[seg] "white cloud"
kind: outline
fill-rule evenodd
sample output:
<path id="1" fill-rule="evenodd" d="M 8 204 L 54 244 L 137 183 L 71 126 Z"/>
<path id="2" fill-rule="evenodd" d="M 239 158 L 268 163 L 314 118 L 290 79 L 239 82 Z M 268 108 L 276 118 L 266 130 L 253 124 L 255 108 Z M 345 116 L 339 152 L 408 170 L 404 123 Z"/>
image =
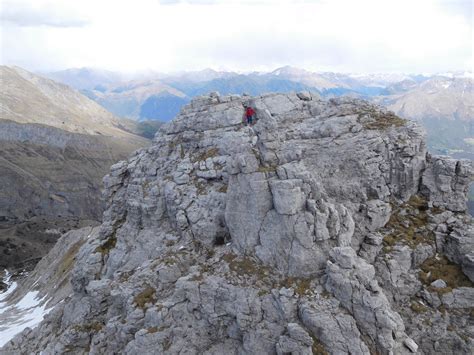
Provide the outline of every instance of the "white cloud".
<path id="1" fill-rule="evenodd" d="M 14 1 L 8 0 L 2 2 L 0 18 L 3 25 L 14 25 L 22 27 L 35 27 L 39 26 L 62 27 L 82 27 L 88 24 L 87 20 L 72 9 L 57 2 L 40 0 L 36 2 L 20 0 Z"/>
<path id="2" fill-rule="evenodd" d="M 318 70 L 357 71 L 394 71 L 427 72 L 451 70 L 472 70 L 472 18 L 459 9 L 473 9 L 469 1 L 455 1 L 455 6 L 450 7 L 448 2 L 421 0 L 414 1 L 404 0 L 389 1 L 379 0 L 295 0 L 220 0 L 61 0 L 50 1 L 40 0 L 51 5 L 39 7 L 43 14 L 63 14 L 63 23 L 74 23 L 74 18 L 88 22 L 79 26 L 48 26 L 22 27 L 20 17 L 14 23 L 2 23 L 2 63 L 23 65 L 31 69 L 54 69 L 62 67 L 92 66 L 125 71 L 152 69 L 162 71 L 198 69 L 208 67 L 241 70 L 267 70 L 287 64 Z"/>

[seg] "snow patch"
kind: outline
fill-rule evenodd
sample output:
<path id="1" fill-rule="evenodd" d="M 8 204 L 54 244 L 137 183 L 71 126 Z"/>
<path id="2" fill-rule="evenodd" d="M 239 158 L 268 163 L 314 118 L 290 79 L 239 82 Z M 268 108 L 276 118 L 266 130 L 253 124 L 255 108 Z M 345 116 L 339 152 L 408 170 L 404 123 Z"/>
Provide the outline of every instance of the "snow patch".
<path id="1" fill-rule="evenodd" d="M 4 281 L 7 286 L 7 290 L 4 292 L 0 294 L 0 310 L 6 303 L 5 299 L 6 301 L 8 297 L 8 296 L 14 292 L 18 285 L 15 281 L 12 281 L 12 274 L 10 274 L 8 270 L 5 270 L 5 281 Z"/>
<path id="2" fill-rule="evenodd" d="M 44 318 L 44 317 L 51 309 L 47 309 L 46 304 L 46 296 L 42 298 L 38 298 L 39 291 L 31 291 L 22 297 L 17 303 L 12 305 L 8 300 L 9 296 L 13 293 L 18 286 L 16 282 L 11 282 L 6 292 L 0 294 L 0 348 L 4 345 L 16 335 L 28 327 L 33 328 L 37 326 Z"/>
<path id="3" fill-rule="evenodd" d="M 18 286 L 19 285 L 15 282 L 12 282 L 6 291 L 0 295 L 0 311 L 4 306 L 5 308 L 5 304 L 7 304 L 7 300 L 10 294 L 12 294 Z"/>

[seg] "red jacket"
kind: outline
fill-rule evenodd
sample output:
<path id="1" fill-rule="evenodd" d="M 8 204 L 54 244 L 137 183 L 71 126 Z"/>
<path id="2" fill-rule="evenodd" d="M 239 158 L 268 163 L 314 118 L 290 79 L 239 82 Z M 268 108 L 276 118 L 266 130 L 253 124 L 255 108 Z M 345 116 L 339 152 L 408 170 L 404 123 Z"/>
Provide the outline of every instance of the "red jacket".
<path id="1" fill-rule="evenodd" d="M 255 113 L 254 109 L 250 107 L 249 106 L 246 110 L 246 116 L 249 117 L 254 115 Z"/>

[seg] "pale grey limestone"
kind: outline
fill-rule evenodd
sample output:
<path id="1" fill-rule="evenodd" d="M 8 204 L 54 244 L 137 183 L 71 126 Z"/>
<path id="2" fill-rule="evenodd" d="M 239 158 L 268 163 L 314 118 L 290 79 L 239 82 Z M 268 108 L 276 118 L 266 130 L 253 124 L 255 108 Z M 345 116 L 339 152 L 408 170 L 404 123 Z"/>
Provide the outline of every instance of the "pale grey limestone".
<path id="1" fill-rule="evenodd" d="M 258 97 L 223 96 L 215 93 L 194 99 L 155 136 L 153 147 L 139 151 L 127 161 L 114 165 L 104 181 L 107 206 L 100 229 L 87 238 L 77 254 L 73 271 L 68 274 L 72 287 L 64 301 L 57 304 L 39 328 L 24 331 L 2 349 L 5 353 L 19 351 L 46 355 L 59 353 L 128 354 L 164 353 L 169 354 L 311 354 L 314 346 L 322 346 L 329 354 L 434 354 L 452 347 L 459 354 L 468 354 L 474 330 L 466 326 L 473 300 L 471 287 L 456 287 L 440 297 L 419 279 L 420 265 L 437 253 L 445 255 L 473 278 L 472 219 L 465 214 L 464 200 L 472 174 L 465 163 L 427 156 L 423 132 L 413 123 L 396 124 L 387 112 L 364 101 L 344 97 L 323 102 L 313 93 L 263 95 Z M 438 213 L 427 211 L 426 230 L 433 232 L 433 239 L 411 247 L 400 238 L 389 249 L 386 244 L 391 216 L 415 194 L 425 197 L 430 208 L 438 207 Z M 250 128 L 242 124 L 245 103 L 250 102 L 257 111 L 257 123 Z M 409 304 L 426 300 L 427 313 L 415 314 Z M 444 304 L 452 323 L 436 309 Z M 427 319 L 434 322 L 431 328 L 423 324 Z"/>

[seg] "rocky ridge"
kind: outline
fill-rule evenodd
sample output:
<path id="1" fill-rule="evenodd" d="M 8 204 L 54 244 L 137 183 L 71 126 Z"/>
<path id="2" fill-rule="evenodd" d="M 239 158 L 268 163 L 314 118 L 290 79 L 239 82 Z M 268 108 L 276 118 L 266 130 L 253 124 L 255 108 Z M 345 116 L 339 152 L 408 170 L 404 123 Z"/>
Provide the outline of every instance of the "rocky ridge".
<path id="1" fill-rule="evenodd" d="M 34 74 L 19 67 L 0 66 L 0 83 L 2 87 L 0 98 L 0 119 L 13 121 L 19 123 L 41 124 L 58 128 L 71 133 L 112 136 L 136 141 L 140 139 L 125 130 L 119 119 L 99 105 L 78 92 L 67 86 Z"/>
<path id="2" fill-rule="evenodd" d="M 127 161 L 116 164 L 105 179 L 107 206 L 100 228 L 85 231 L 68 250 L 55 248 L 58 260 L 65 253 L 75 261 L 70 276 L 72 288 L 63 303 L 56 297 L 49 302 L 54 306 L 39 327 L 23 331 L 3 348 L 3 353 L 82 353 L 253 354 L 370 353 L 393 354 L 468 354 L 474 345 L 474 330 L 469 322 L 474 301 L 474 229 L 471 217 L 466 214 L 466 192 L 474 173 L 471 162 L 427 155 L 424 135 L 417 125 L 364 101 L 342 98 L 323 101 L 309 92 L 294 94 L 270 94 L 257 97 L 210 95 L 196 98 L 156 135 L 153 146 L 138 152 Z M 243 103 L 250 103 L 256 108 L 258 121 L 253 127 L 242 126 Z M 49 288 L 36 286 L 46 301 L 53 296 Z M 32 288 L 33 278 L 28 279 L 17 292 Z M 68 269 L 58 265 L 55 272 Z"/>

